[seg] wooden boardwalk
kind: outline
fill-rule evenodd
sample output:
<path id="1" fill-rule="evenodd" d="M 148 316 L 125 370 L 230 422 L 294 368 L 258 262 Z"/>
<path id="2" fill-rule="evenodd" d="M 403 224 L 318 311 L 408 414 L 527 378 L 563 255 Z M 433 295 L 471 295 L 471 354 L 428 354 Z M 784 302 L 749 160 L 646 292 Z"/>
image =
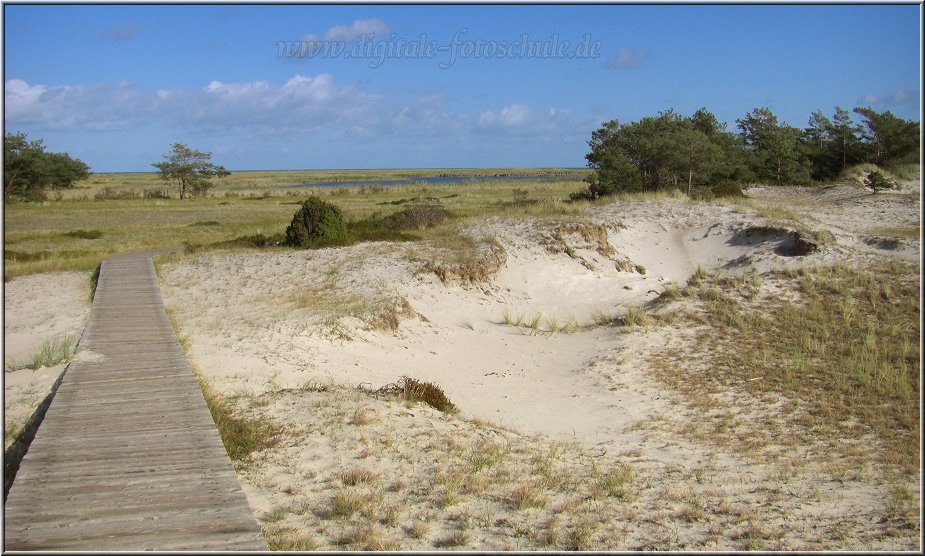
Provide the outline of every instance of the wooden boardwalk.
<path id="1" fill-rule="evenodd" d="M 4 550 L 268 550 L 214 425 L 197 382 L 166 316 L 151 259 L 157 251 L 113 257 L 103 263 L 88 325 L 80 340 L 78 357 L 72 362 L 22 463 L 5 504 Z"/>

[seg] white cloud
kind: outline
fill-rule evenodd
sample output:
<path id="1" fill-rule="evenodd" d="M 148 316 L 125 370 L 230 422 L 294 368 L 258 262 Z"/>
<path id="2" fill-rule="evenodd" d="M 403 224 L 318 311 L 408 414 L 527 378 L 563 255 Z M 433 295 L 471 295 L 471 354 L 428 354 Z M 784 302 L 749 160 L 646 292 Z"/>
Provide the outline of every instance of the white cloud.
<path id="1" fill-rule="evenodd" d="M 381 102 L 380 96 L 362 91 L 354 87 L 338 85 L 330 74 L 322 73 L 313 77 L 296 75 L 280 86 L 264 81 L 237 83 L 211 82 L 187 104 L 186 113 L 192 124 L 210 129 L 246 129 L 255 133 L 276 133 L 288 131 L 313 130 L 324 124 L 339 122 L 348 130 L 360 125 L 364 126 L 375 119 L 375 109 Z"/>
<path id="2" fill-rule="evenodd" d="M 157 110 L 158 97 L 136 90 L 130 83 L 122 82 L 115 84 L 46 86 L 42 84 L 31 85 L 20 79 L 10 79 L 5 84 L 5 94 L 6 108 L 5 119 L 8 124 L 30 125 L 42 129 L 60 130 L 71 129 L 108 130 L 125 128 L 144 120 Z"/>
<path id="3" fill-rule="evenodd" d="M 507 134 L 523 134 L 542 133 L 559 129 L 568 124 L 570 112 L 566 109 L 552 107 L 542 110 L 522 104 L 513 104 L 497 110 L 486 110 L 479 114 L 476 121 L 477 127 L 483 131 Z"/>
<path id="4" fill-rule="evenodd" d="M 893 92 L 882 94 L 869 93 L 860 98 L 858 102 L 864 105 L 876 105 L 891 106 L 910 105 L 917 104 L 919 99 L 919 91 L 911 91 L 904 88 Z"/>
<path id="5" fill-rule="evenodd" d="M 322 73 L 315 76 L 295 75 L 281 85 L 266 81 L 236 82 L 211 81 L 198 90 L 160 88 L 150 91 L 140 90 L 130 83 L 63 86 L 33 85 L 19 79 L 12 79 L 5 82 L 6 120 L 8 125 L 28 126 L 38 130 L 106 130 L 155 125 L 164 125 L 195 130 L 220 130 L 247 129 L 249 133 L 270 133 L 315 129 L 326 123 L 341 122 L 346 130 L 356 125 L 367 126 L 381 119 L 376 109 L 382 102 L 381 96 L 336 83 L 330 74 Z"/>
<path id="6" fill-rule="evenodd" d="M 388 25 L 375 17 L 370 19 L 360 19 L 356 20 L 350 25 L 337 25 L 327 30 L 323 36 L 323 40 L 340 41 L 350 41 L 358 38 L 363 35 L 381 35 L 386 34 L 389 30 Z"/>
<path id="7" fill-rule="evenodd" d="M 336 41 L 348 42 L 359 39 L 362 35 L 371 35 L 380 36 L 388 33 L 389 29 L 388 25 L 384 22 L 375 18 L 354 20 L 352 24 L 348 25 L 337 25 L 330 28 L 324 33 L 320 37 L 312 33 L 306 34 L 303 38 L 303 42 Z"/>
<path id="8" fill-rule="evenodd" d="M 452 111 L 447 105 L 445 96 L 438 92 L 410 100 L 406 105 L 395 108 L 392 115 L 388 120 L 383 122 L 383 127 L 395 132 L 399 132 L 404 136 L 419 136 L 423 135 L 434 136 L 445 136 L 450 133 L 457 134 L 466 127 L 466 120 L 463 115 Z"/>
<path id="9" fill-rule="evenodd" d="M 646 50 L 633 50 L 625 48 L 621 48 L 618 53 L 607 61 L 606 67 L 612 69 L 621 69 L 634 68 L 639 66 L 646 60 L 648 53 Z"/>
<path id="10" fill-rule="evenodd" d="M 498 111 L 494 111 L 488 110 L 481 113 L 478 118 L 478 125 L 482 127 L 514 127 L 523 126 L 533 120 L 534 116 L 533 111 L 530 107 L 522 104 L 514 104 L 503 108 Z"/>

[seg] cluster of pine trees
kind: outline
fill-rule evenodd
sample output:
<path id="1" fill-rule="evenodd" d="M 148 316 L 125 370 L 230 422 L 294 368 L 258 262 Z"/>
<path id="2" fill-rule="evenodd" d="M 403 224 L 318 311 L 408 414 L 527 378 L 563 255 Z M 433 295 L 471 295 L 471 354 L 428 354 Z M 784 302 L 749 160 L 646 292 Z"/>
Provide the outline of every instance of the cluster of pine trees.
<path id="1" fill-rule="evenodd" d="M 5 198 L 41 198 L 44 188 L 65 188 L 73 186 L 74 182 L 87 178 L 90 174 L 90 167 L 81 160 L 72 158 L 66 153 L 47 152 L 41 139 L 29 141 L 24 133 L 8 133 L 4 134 L 4 167 L 3 174 Z"/>
<path id="2" fill-rule="evenodd" d="M 592 133 L 587 161 L 593 172 L 587 179 L 590 188 L 579 197 L 593 198 L 624 191 L 654 191 L 667 188 L 685 188 L 689 194 L 694 186 L 709 186 L 758 182 L 778 184 L 793 184 L 831 180 L 852 165 L 867 162 L 883 167 L 919 162 L 919 123 L 900 118 L 889 112 L 879 113 L 870 108 L 854 108 L 862 123 L 856 124 L 847 110 L 837 106 L 831 120 L 819 110 L 811 115 L 807 129 L 800 129 L 780 122 L 769 108 L 756 108 L 737 121 L 738 133 L 730 132 L 707 108 L 702 108 L 689 117 L 683 117 L 672 109 L 628 123 L 611 120 Z"/>

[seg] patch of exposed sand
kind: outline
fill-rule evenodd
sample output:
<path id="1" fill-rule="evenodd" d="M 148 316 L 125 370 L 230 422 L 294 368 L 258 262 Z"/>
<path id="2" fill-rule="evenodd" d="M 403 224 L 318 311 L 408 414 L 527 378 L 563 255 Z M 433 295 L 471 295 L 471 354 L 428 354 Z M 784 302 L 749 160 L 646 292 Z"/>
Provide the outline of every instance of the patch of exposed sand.
<path id="1" fill-rule="evenodd" d="M 3 342 L 4 364 L 4 449 L 8 448 L 21 428 L 46 396 L 64 369 L 65 364 L 35 369 L 24 368 L 29 359 L 40 350 L 44 342 L 51 342 L 67 338 L 76 343 L 81 334 L 90 310 L 88 275 L 81 273 L 48 273 L 14 278 L 4 284 L 4 338 Z"/>
<path id="2" fill-rule="evenodd" d="M 420 264 L 422 246 L 383 243 L 313 251 L 246 254 L 207 253 L 161 266 L 162 294 L 188 342 L 191 361 L 220 392 L 237 397 L 242 412 L 272 417 L 287 429 L 281 446 L 258 454 L 252 465 L 241 469 L 245 491 L 267 531 L 295 547 L 536 549 L 541 548 L 646 549 L 907 549 L 919 546 L 915 532 L 889 529 L 888 488 L 863 479 L 833 480 L 811 463 L 800 469 L 781 469 L 780 464 L 746 461 L 721 447 L 695 444 L 676 433 L 691 414 L 657 386 L 642 363 L 647 353 L 678 339 L 661 330 L 621 332 L 592 324 L 603 313 L 611 318 L 654 300 L 669 283 L 683 283 L 699 266 L 736 273 L 829 263 L 868 253 L 856 212 L 829 207 L 823 190 L 756 189 L 756 198 L 804 206 L 806 218 L 831 230 L 836 241 L 809 256 L 789 257 L 780 233 L 749 235 L 747 230 L 767 224 L 741 209 L 668 200 L 623 202 L 596 207 L 580 226 L 513 219 L 479 221 L 477 235 L 492 238 L 506 253 L 506 261 L 491 280 L 468 286 L 446 285 Z M 345 387 L 379 388 L 406 375 L 438 384 L 461 410 L 462 418 L 445 416 L 429 408 L 379 400 Z M 918 193 L 874 199 L 889 223 L 919 212 Z M 601 471 L 625 465 L 634 471 L 628 495 L 601 494 Z M 507 448 L 497 467 L 470 469 L 486 438 Z M 348 493 L 373 501 L 356 515 L 340 516 L 331 508 Z M 538 508 L 521 508 L 514 488 L 535 487 L 547 500 Z M 345 485 L 341 475 L 358 466 L 377 477 L 365 485 Z M 548 453 L 570 480 L 550 481 Z M 903 249 L 918 257 L 918 241 L 909 240 Z M 920 485 L 911 486 L 917 507 Z"/>

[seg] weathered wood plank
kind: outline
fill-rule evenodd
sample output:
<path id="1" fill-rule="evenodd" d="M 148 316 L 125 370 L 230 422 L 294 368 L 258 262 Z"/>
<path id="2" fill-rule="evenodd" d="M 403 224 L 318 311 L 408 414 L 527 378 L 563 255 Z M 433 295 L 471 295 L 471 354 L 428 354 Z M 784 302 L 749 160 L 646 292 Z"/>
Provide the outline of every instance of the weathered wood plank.
<path id="1" fill-rule="evenodd" d="M 68 368 L 57 393 L 23 461 L 5 505 L 5 550 L 267 550 L 265 543 L 220 440 L 191 369 L 166 316 L 151 259 L 154 251 L 110 258 L 103 263 L 89 322 L 79 342 L 80 356 Z"/>

